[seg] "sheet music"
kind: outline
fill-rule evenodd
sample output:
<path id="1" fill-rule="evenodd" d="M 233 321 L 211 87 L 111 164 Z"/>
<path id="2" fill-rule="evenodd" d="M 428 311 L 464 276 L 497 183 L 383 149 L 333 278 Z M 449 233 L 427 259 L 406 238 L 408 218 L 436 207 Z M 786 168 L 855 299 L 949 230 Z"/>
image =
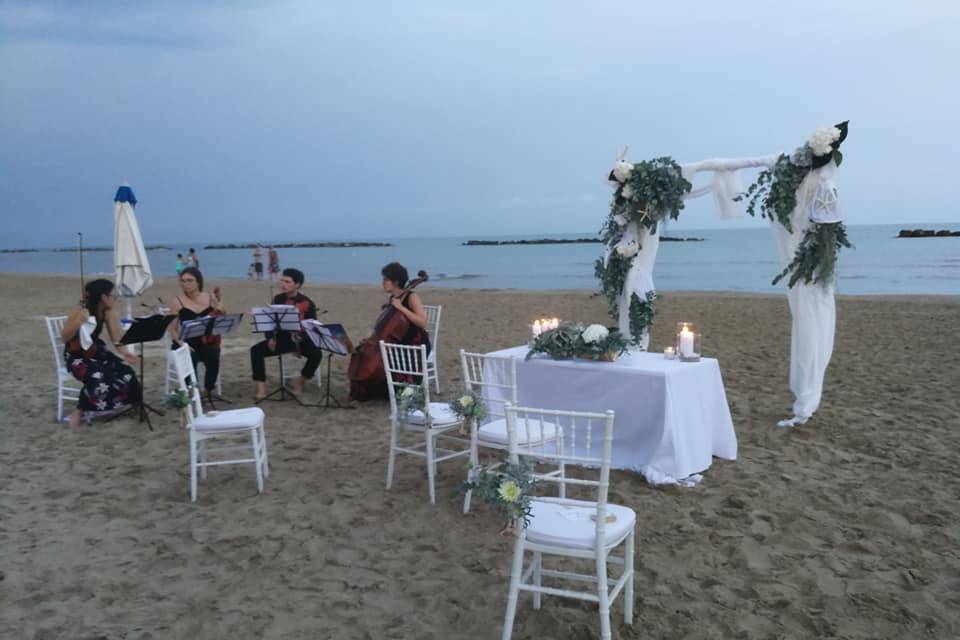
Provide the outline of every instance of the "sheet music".
<path id="1" fill-rule="evenodd" d="M 205 316 L 192 320 L 189 320 L 181 322 L 179 340 L 183 341 L 194 338 L 213 335 L 223 335 L 233 330 L 239 326 L 242 320 L 243 314 L 225 314 L 227 315 Z"/>
<path id="2" fill-rule="evenodd" d="M 279 330 L 284 331 L 292 331 L 299 332 L 301 328 L 300 324 L 299 313 L 296 307 L 292 305 L 272 305 L 268 307 L 256 307 L 251 310 L 255 327 L 254 332 L 270 332 L 278 330 L 277 324 L 279 320 Z"/>
<path id="3" fill-rule="evenodd" d="M 319 321 L 310 319 L 305 319 L 301 323 L 307 335 L 316 346 L 320 348 L 335 354 L 345 356 L 349 354 L 347 343 L 350 341 L 342 324 L 334 323 L 323 323 Z"/>

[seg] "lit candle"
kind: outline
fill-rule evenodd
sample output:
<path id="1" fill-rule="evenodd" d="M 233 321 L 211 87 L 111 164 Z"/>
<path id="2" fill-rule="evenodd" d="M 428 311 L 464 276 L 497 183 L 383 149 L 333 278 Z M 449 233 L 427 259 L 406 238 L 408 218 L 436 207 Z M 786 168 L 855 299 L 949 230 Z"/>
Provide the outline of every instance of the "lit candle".
<path id="1" fill-rule="evenodd" d="M 664 355 L 666 359 L 673 359 L 676 357 L 676 353 L 674 347 L 668 346 L 664 350 Z"/>
<path id="2" fill-rule="evenodd" d="M 542 327 L 539 319 L 534 322 L 532 329 L 532 333 L 535 338 L 541 335 L 542 331 Z"/>
<path id="3" fill-rule="evenodd" d="M 694 334 L 685 323 L 680 332 L 679 355 L 682 357 L 688 357 L 694 355 Z"/>
<path id="4" fill-rule="evenodd" d="M 551 329 L 557 329 L 559 326 L 559 319 L 557 318 L 553 318 L 551 322 Z"/>

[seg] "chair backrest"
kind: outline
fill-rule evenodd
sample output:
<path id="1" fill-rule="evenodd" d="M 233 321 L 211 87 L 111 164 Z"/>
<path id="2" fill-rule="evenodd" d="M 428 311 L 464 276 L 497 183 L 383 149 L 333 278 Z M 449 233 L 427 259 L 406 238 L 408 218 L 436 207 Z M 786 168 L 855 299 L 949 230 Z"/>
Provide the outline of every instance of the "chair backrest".
<path id="1" fill-rule="evenodd" d="M 400 419 L 399 404 L 400 396 L 406 388 L 422 389 L 424 400 L 424 406 L 428 407 L 430 402 L 429 387 L 426 375 L 426 345 L 411 346 L 388 343 L 381 341 L 379 342 L 385 372 L 391 411 L 391 419 Z M 424 411 L 427 425 L 431 425 L 429 411 Z"/>
<path id="2" fill-rule="evenodd" d="M 187 428 L 191 428 L 195 419 L 203 414 L 203 409 L 195 372 L 190 354 L 189 346 L 185 345 L 173 351 L 173 359 L 178 387 L 189 391 L 191 403 L 184 409 L 186 417 Z"/>
<path id="3" fill-rule="evenodd" d="M 430 336 L 432 353 L 436 352 L 439 339 L 438 335 L 439 333 L 442 305 L 423 305 L 427 316 L 427 330 Z"/>
<path id="4" fill-rule="evenodd" d="M 52 317 L 45 317 L 46 324 L 53 351 L 54 360 L 57 371 L 64 368 L 62 357 L 64 343 L 61 337 L 61 333 L 67 316 L 56 316 Z"/>
<path id="5" fill-rule="evenodd" d="M 505 418 L 504 406 L 508 403 L 517 404 L 517 362 L 515 358 L 467 352 L 461 349 L 460 354 L 465 389 L 476 393 L 482 397 L 489 419 Z"/>
<path id="6" fill-rule="evenodd" d="M 596 491 L 597 512 L 596 516 L 597 540 L 604 540 L 605 525 L 613 431 L 615 414 L 611 409 L 603 413 L 567 411 L 521 407 L 509 403 L 505 406 L 508 441 L 508 450 L 510 462 L 516 464 L 521 456 L 529 456 L 549 463 L 568 464 L 591 468 L 592 473 L 598 471 L 597 480 L 571 477 L 566 473 L 560 474 L 531 471 L 532 478 L 542 486 L 548 482 L 563 486 L 573 485 Z M 556 428 L 556 441 L 546 442 L 525 435 L 524 430 L 542 433 L 548 423 Z M 594 442 L 597 431 L 601 436 L 599 446 Z"/>

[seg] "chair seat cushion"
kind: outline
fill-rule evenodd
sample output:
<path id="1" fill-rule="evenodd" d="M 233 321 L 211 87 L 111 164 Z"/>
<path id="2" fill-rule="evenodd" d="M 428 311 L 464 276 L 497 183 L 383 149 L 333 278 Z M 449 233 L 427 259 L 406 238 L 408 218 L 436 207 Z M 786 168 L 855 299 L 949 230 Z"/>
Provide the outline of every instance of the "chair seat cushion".
<path id="1" fill-rule="evenodd" d="M 433 425 L 446 425 L 458 423 L 462 420 L 454 413 L 450 409 L 446 403 L 441 403 L 431 402 L 429 406 L 429 411 Z M 425 414 L 420 410 L 416 410 L 411 412 L 408 418 L 408 423 L 416 425 L 421 425 L 425 424 Z"/>
<path id="2" fill-rule="evenodd" d="M 557 428 L 555 424 L 547 422 L 542 423 L 538 420 L 529 420 L 527 425 L 523 424 L 525 419 L 519 418 L 517 424 L 517 441 L 519 445 L 524 445 L 554 440 L 557 436 Z M 509 444 L 508 439 L 506 421 L 503 417 L 481 425 L 478 431 L 478 438 L 483 441 L 505 446 Z"/>
<path id="3" fill-rule="evenodd" d="M 235 430 L 251 429 L 262 425 L 264 418 L 264 412 L 258 407 L 211 412 L 198 417 L 192 424 L 195 429 L 206 431 Z"/>
<path id="4" fill-rule="evenodd" d="M 596 503 L 587 501 L 569 500 L 533 499 L 531 503 L 531 521 L 526 530 L 526 536 L 529 541 L 542 544 L 566 548 L 591 549 L 595 547 L 596 529 Z M 635 512 L 630 508 L 608 503 L 606 507 L 607 522 L 604 533 L 604 546 L 609 547 L 619 543 L 634 528 L 636 520 Z"/>

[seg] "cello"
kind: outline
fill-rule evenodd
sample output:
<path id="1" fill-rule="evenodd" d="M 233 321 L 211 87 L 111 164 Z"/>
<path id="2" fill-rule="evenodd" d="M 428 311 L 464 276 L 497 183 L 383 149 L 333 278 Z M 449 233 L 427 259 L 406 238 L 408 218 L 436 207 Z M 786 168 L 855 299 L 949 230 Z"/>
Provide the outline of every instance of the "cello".
<path id="1" fill-rule="evenodd" d="M 380 341 L 391 343 L 401 343 L 410 328 L 410 322 L 404 314 L 398 312 L 389 301 L 383 306 L 370 337 L 361 341 L 351 356 L 348 371 L 351 399 L 364 400 L 377 396 L 386 381 L 385 371 L 379 346 Z M 413 289 L 429 279 L 428 274 L 422 270 L 417 273 L 418 277 L 410 281 L 397 298 L 405 299 Z"/>

